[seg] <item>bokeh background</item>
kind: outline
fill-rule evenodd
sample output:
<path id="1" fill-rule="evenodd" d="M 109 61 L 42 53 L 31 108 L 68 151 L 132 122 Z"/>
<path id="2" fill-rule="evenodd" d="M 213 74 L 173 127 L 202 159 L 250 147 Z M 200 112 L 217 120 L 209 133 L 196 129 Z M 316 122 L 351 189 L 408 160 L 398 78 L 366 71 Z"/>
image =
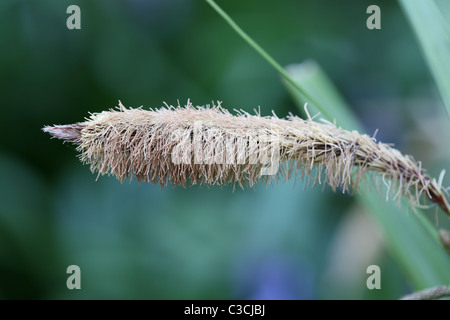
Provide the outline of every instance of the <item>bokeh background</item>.
<path id="1" fill-rule="evenodd" d="M 386 250 L 382 233 L 352 196 L 331 192 L 328 187 L 304 188 L 301 180 L 244 190 L 227 187 L 161 187 L 134 182 L 121 184 L 113 177 L 97 177 L 78 161 L 74 147 L 49 138 L 41 129 L 45 125 L 75 123 L 92 113 L 115 107 L 119 99 L 127 106 L 160 107 L 164 101 L 170 104 L 184 103 L 190 98 L 197 106 L 220 100 L 227 109 L 240 108 L 250 112 L 257 107 L 267 116 L 273 108 L 280 117 L 290 112 L 301 115 L 272 67 L 252 50 L 203 0 L 101 0 L 91 1 L 39 0 L 1 0 L 0 5 L 0 95 L 2 107 L 0 124 L 0 298 L 64 299 L 393 299 L 411 291 L 410 283 L 394 257 Z M 378 138 L 421 160 L 431 175 L 436 176 L 449 164 L 448 140 L 450 136 L 444 108 L 410 26 L 396 1 L 293 1 L 246 0 L 217 2 L 282 65 L 315 59 L 328 74 L 370 134 L 379 129 Z M 366 289 L 366 268 L 374 263 L 382 269 L 382 290 Z M 366 8 L 373 3 L 381 7 L 382 30 L 368 30 Z M 72 3 L 81 7 L 81 30 L 68 30 L 66 9 Z M 81 290 L 68 290 L 66 268 L 74 264 L 81 267 Z M 435 210 L 426 210 L 426 214 L 435 224 L 448 225 L 448 219 L 436 221 Z"/>

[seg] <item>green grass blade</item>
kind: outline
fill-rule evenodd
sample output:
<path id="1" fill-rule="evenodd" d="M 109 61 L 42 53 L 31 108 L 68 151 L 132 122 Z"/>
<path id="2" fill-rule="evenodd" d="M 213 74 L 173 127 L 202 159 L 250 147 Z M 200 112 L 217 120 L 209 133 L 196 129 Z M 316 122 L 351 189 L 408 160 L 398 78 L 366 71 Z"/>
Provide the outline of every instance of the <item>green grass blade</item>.
<path id="1" fill-rule="evenodd" d="M 399 0 L 400 3 L 414 30 L 424 54 L 431 72 L 435 80 L 436 84 L 447 110 L 447 115 L 450 115 L 450 27 L 449 23 L 450 13 L 450 6 L 442 2 L 440 6 L 435 0 Z"/>
<path id="2" fill-rule="evenodd" d="M 246 33 L 238 26 L 236 22 L 212 0 L 205 0 L 243 39 L 253 48 L 271 65 L 283 76 L 286 81 L 290 83 L 293 87 L 305 97 L 307 98 L 308 102 L 313 103 L 319 109 L 322 114 L 330 120 L 333 120 L 327 109 L 315 101 L 313 97 L 303 88 L 298 85 L 288 74 L 284 68 L 277 62 L 260 46 Z"/>
<path id="3" fill-rule="evenodd" d="M 390 202 L 386 203 L 375 191 L 371 191 L 365 186 L 361 186 L 361 192 L 357 195 L 358 199 L 368 211 L 372 218 L 379 226 L 383 233 L 386 245 L 415 289 L 420 289 L 450 283 L 450 259 L 439 243 L 437 231 L 425 217 L 422 212 L 412 213 L 403 212 L 395 203 Z M 307 65 L 315 67 L 303 68 L 299 67 L 288 68 L 291 77 L 297 81 L 300 86 L 306 87 L 313 96 L 317 97 L 317 101 L 333 105 L 333 113 L 349 128 L 361 128 L 362 126 L 352 114 L 344 100 L 337 94 L 337 90 L 327 76 L 315 62 L 308 61 Z M 297 106 L 302 110 L 305 99 L 299 94 L 292 92 L 292 87 L 285 82 L 286 88 L 292 95 Z M 407 203 L 402 203 L 402 208 L 406 207 Z"/>
<path id="4" fill-rule="evenodd" d="M 308 60 L 298 64 L 293 64 L 285 67 L 289 74 L 296 83 L 307 91 L 313 93 L 321 93 L 316 95 L 316 101 L 322 105 L 327 107 L 328 112 L 334 116 L 331 120 L 335 120 L 338 125 L 348 130 L 357 130 L 361 132 L 362 128 L 358 126 L 358 121 L 354 114 L 346 105 L 345 101 L 316 62 L 312 60 Z M 288 82 L 283 79 L 284 85 L 294 100 L 298 104 L 303 101 L 307 103 L 308 99 Z M 308 112 L 312 115 L 317 114 L 321 110 L 313 103 L 308 103 Z M 326 92 L 322 90 L 327 90 Z"/>
<path id="5" fill-rule="evenodd" d="M 450 283 L 450 259 L 446 253 L 437 241 L 437 232 L 431 225 L 429 221 L 424 218 L 423 213 L 419 211 L 416 213 L 406 212 L 398 207 L 396 203 L 382 203 L 385 199 L 380 199 L 380 195 L 369 191 L 367 187 L 362 187 L 358 199 L 364 206 L 374 221 L 378 224 L 384 235 L 385 243 L 388 249 L 392 254 L 403 271 L 406 277 L 414 288 L 418 290 L 439 285 Z M 402 207 L 404 208 L 408 205 L 403 200 Z"/>
<path id="6" fill-rule="evenodd" d="M 424 219 L 421 212 L 407 215 L 390 204 L 383 205 L 383 201 L 378 195 L 363 189 L 364 196 L 359 196 L 360 201 L 368 208 L 373 218 L 380 226 L 385 235 L 386 242 L 399 264 L 404 270 L 412 285 L 417 289 L 450 283 L 450 259 L 437 241 L 437 231 L 430 224 L 428 220 Z M 309 75 L 311 80 L 303 74 L 290 74 L 283 68 L 264 50 L 251 38 L 212 0 L 205 0 L 218 14 L 222 16 L 229 25 L 272 66 L 279 71 L 289 85 L 285 86 L 292 94 L 294 88 L 299 94 L 292 95 L 299 107 L 303 108 L 303 103 L 308 102 L 318 109 L 324 117 L 332 121 L 336 118 L 343 122 L 343 127 L 357 129 L 362 127 L 356 118 L 343 100 L 338 94 L 332 83 L 325 74 L 318 68 L 313 72 L 318 72 L 318 75 Z M 296 82 L 293 78 L 300 79 Z M 330 108 L 334 108 L 331 114 Z"/>

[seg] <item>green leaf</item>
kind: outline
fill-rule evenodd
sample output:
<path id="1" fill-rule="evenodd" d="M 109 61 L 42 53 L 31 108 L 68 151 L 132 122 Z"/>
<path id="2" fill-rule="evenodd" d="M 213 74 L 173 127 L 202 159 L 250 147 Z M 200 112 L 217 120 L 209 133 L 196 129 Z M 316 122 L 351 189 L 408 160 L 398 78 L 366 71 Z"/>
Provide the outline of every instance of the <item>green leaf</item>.
<path id="1" fill-rule="evenodd" d="M 316 95 L 316 101 L 321 105 L 326 107 L 329 114 L 333 115 L 334 119 L 326 119 L 331 121 L 335 120 L 337 125 L 348 130 L 362 130 L 358 125 L 358 121 L 354 114 L 346 105 L 345 101 L 332 84 L 330 80 L 321 69 L 319 65 L 313 60 L 307 60 L 301 63 L 289 65 L 286 69 L 288 73 L 296 83 L 306 91 L 312 93 L 321 93 Z M 308 101 L 307 108 L 311 116 L 320 112 L 320 110 L 315 103 L 309 102 L 309 99 L 297 90 L 287 81 L 283 79 L 284 84 L 294 100 L 299 105 Z"/>
<path id="2" fill-rule="evenodd" d="M 370 191 L 368 187 L 362 185 L 357 195 L 358 199 L 367 210 L 372 218 L 379 226 L 383 233 L 386 246 L 390 251 L 415 289 L 422 289 L 438 285 L 450 283 L 450 259 L 439 243 L 437 231 L 424 216 L 422 212 L 413 213 L 403 210 L 395 203 L 385 201 L 374 190 Z M 317 101 L 331 107 L 332 113 L 346 127 L 350 129 L 361 128 L 362 126 L 347 105 L 322 69 L 313 61 L 307 61 L 293 68 L 289 66 L 288 71 L 291 77 L 297 81 L 299 85 L 308 90 L 313 97 L 317 97 Z M 302 95 L 295 92 L 291 86 L 285 82 L 286 88 L 292 95 L 297 106 L 301 109 L 306 101 Z M 408 205 L 404 200 L 401 207 L 405 209 Z M 379 193 L 383 195 L 383 187 Z"/>
<path id="3" fill-rule="evenodd" d="M 391 204 L 384 205 L 382 199 L 375 193 L 362 188 L 362 195 L 358 196 L 363 205 L 367 208 L 384 233 L 387 245 L 400 265 L 404 270 L 412 285 L 417 289 L 421 289 L 442 284 L 450 284 L 450 260 L 446 253 L 437 241 L 437 232 L 423 216 L 420 211 L 415 214 L 405 214 Z M 205 0 L 233 29 L 271 65 L 279 72 L 285 80 L 287 90 L 291 93 L 299 108 L 303 109 L 303 105 L 306 101 L 318 109 L 324 117 L 331 121 L 335 117 L 343 127 L 357 129 L 362 127 L 324 72 L 319 67 L 311 68 L 291 68 L 289 73 L 283 68 L 247 34 L 212 0 Z M 450 86 L 446 87 L 450 90 Z"/>
<path id="4" fill-rule="evenodd" d="M 311 95 L 294 81 L 288 74 L 286 70 L 274 59 L 255 41 L 237 25 L 237 23 L 218 5 L 212 0 L 205 0 L 236 32 L 241 38 L 245 41 L 261 56 L 271 65 L 278 71 L 285 80 L 291 84 L 291 86 L 308 99 L 308 101 L 314 104 L 320 111 L 324 116 L 331 120 L 331 116 L 326 108 L 323 108 L 321 104 L 317 103 Z"/>
<path id="5" fill-rule="evenodd" d="M 448 4 L 448 0 L 444 2 L 437 2 L 433 0 L 399 0 L 400 3 L 414 30 L 424 54 L 429 67 L 445 105 L 447 110 L 447 114 L 450 115 L 450 29 L 448 20 L 450 16 L 450 7 Z"/>

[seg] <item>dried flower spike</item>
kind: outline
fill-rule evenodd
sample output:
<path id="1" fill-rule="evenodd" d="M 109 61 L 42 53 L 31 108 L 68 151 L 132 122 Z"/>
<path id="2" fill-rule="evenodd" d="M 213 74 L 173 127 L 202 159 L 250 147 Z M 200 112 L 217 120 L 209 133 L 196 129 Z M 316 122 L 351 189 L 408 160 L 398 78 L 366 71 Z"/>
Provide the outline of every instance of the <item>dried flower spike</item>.
<path id="1" fill-rule="evenodd" d="M 445 190 L 441 186 L 442 174 L 439 183 L 424 172 L 419 162 L 384 143 L 376 142 L 375 138 L 341 129 L 329 122 L 317 123 L 309 115 L 307 120 L 291 115 L 286 119 L 249 114 L 243 111 L 237 111 L 237 115 L 232 115 L 218 104 L 204 107 L 194 107 L 190 102 L 184 107 L 167 106 L 156 110 L 127 109 L 119 102 L 119 109 L 93 114 L 83 123 L 46 127 L 42 129 L 53 136 L 76 144 L 82 162 L 90 165 L 92 171 L 100 175 L 113 174 L 122 182 L 127 178 L 135 176 L 139 181 L 147 181 L 163 185 L 224 184 L 252 185 L 260 180 L 268 182 L 281 176 L 288 178 L 292 173 L 313 176 L 314 182 L 327 183 L 335 190 L 339 187 L 344 191 L 357 187 L 367 171 L 377 172 L 377 179 L 387 185 L 390 191 L 394 190 L 395 198 L 405 195 L 414 206 L 421 207 L 419 199 L 422 195 L 438 205 L 450 216 L 450 207 L 443 194 Z"/>

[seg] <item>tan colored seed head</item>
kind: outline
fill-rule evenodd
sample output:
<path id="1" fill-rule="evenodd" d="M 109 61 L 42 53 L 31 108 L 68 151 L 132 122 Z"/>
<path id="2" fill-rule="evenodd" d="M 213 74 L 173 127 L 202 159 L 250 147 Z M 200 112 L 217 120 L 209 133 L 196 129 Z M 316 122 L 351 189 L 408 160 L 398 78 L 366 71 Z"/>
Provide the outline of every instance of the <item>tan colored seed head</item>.
<path id="1" fill-rule="evenodd" d="M 450 215 L 450 208 L 440 184 L 426 174 L 419 163 L 390 146 L 376 141 L 374 137 L 341 129 L 329 122 L 319 123 L 310 118 L 305 120 L 292 115 L 283 120 L 275 116 L 263 117 L 258 114 L 252 115 L 240 110 L 234 116 L 218 104 L 204 107 L 194 107 L 190 102 L 184 107 L 167 106 L 156 110 L 127 109 L 119 102 L 119 109 L 93 114 L 84 122 L 71 125 L 44 127 L 45 131 L 56 137 L 76 144 L 82 161 L 91 166 L 91 170 L 100 174 L 113 174 L 121 181 L 134 176 L 140 181 L 178 185 L 207 184 L 251 186 L 261 179 L 267 183 L 281 176 L 287 178 L 293 173 L 303 175 L 314 175 L 314 181 L 329 184 L 333 189 L 340 188 L 344 191 L 357 187 L 367 171 L 377 172 L 380 179 L 391 189 L 395 189 L 395 198 L 405 195 L 414 206 L 421 206 L 419 200 L 423 194 Z"/>

